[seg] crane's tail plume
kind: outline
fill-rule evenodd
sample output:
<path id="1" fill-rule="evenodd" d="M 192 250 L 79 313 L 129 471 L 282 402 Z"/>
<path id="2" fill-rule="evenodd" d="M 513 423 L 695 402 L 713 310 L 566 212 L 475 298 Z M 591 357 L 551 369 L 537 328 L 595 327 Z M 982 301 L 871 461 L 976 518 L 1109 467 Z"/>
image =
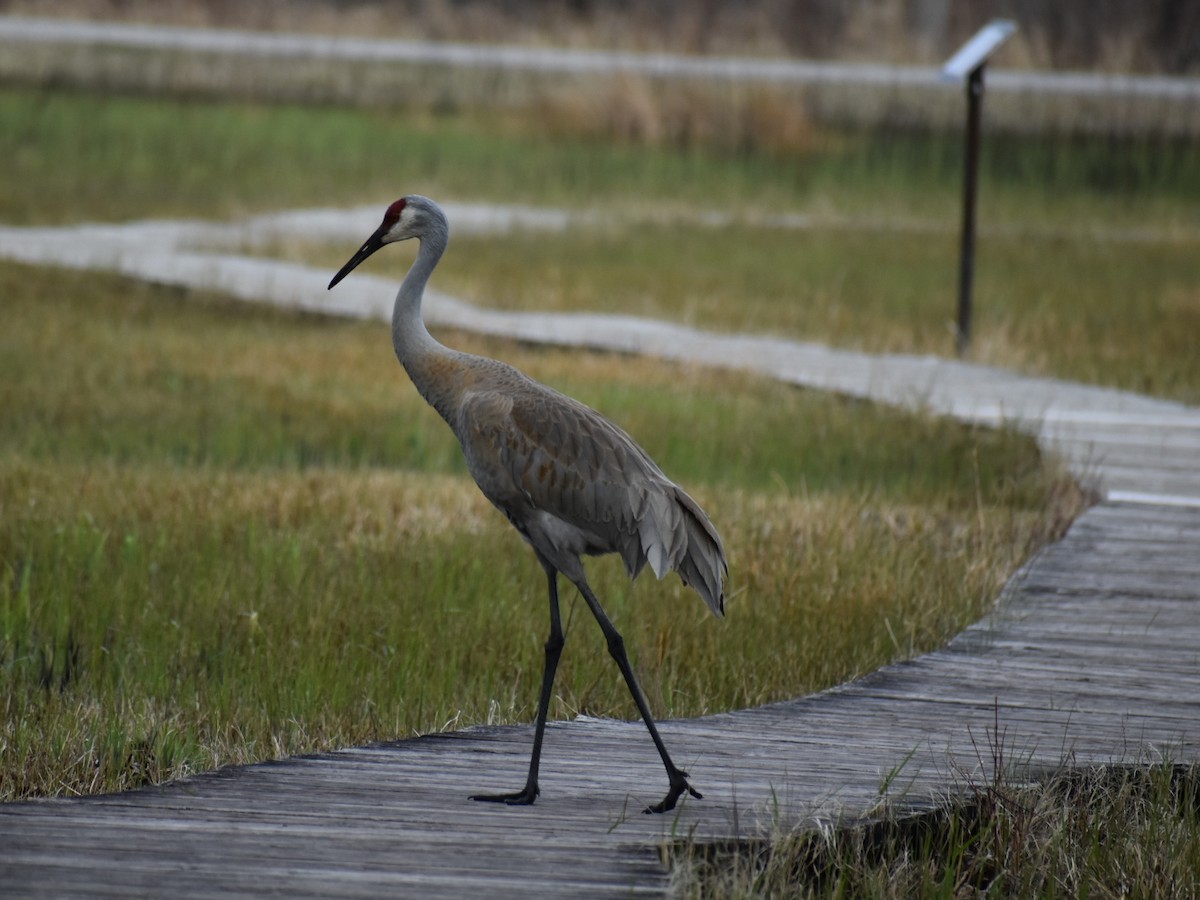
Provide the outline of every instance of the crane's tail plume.
<path id="1" fill-rule="evenodd" d="M 724 550 L 719 534 L 707 516 L 693 499 L 677 487 L 676 494 L 682 513 L 682 523 L 687 535 L 686 549 L 675 567 L 684 583 L 697 591 L 715 615 L 719 617 L 724 615 L 723 583 L 728 571 Z"/>
<path id="2" fill-rule="evenodd" d="M 647 561 L 659 580 L 672 570 L 677 571 L 685 584 L 696 590 L 716 616 L 724 616 L 723 582 L 728 570 L 721 538 L 708 517 L 694 500 L 675 484 L 664 480 L 661 491 L 644 496 L 639 509 L 637 529 L 620 549 L 630 576 L 635 578 Z"/>

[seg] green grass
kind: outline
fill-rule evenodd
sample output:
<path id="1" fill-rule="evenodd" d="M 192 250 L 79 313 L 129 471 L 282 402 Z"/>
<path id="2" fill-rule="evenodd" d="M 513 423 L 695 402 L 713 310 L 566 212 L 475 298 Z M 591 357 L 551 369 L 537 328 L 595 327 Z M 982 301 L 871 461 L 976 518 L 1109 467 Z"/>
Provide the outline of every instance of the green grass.
<path id="1" fill-rule="evenodd" d="M 428 410 L 394 359 L 385 324 L 294 315 L 210 297 L 198 304 L 190 293 L 101 274 L 52 274 L 14 264 L 0 264 L 0 290 L 8 297 L 1 390 L 0 445 L 27 457 L 62 463 L 137 463 L 241 469 L 398 466 L 426 471 L 461 473 L 460 451 L 450 431 Z M 450 343 L 510 359 L 610 415 L 639 437 L 653 456 L 672 459 L 672 477 L 736 488 L 770 490 L 782 483 L 799 492 L 862 488 L 913 503 L 940 496 L 947 486 L 972 500 L 978 482 L 986 504 L 1007 500 L 1014 463 L 1020 479 L 1042 464 L 1029 439 L 1012 432 L 970 429 L 945 419 L 914 417 L 882 407 L 797 390 L 771 381 L 621 356 L 523 349 L 454 334 Z M 908 439 L 889 447 L 893 433 L 904 429 Z M 1018 495 L 1021 505 L 1035 505 L 1035 493 Z M 944 458 L 927 454 L 931 445 L 946 453 Z M 750 441 L 751 432 L 773 439 Z"/>
<path id="2" fill-rule="evenodd" d="M 954 346 L 960 147 L 954 138 L 904 133 L 824 135 L 796 155 L 697 147 L 652 147 L 573 136 L 553 127 L 466 114 L 443 115 L 103 96 L 48 90 L 0 90 L 0 149 L 9 163 L 0 174 L 0 218 L 16 225 L 159 216 L 234 216 L 251 211 L 308 205 L 385 202 L 406 191 L 440 197 L 602 208 L 609 223 L 556 235 L 458 236 L 438 275 L 437 285 L 486 305 L 514 308 L 611 310 L 671 318 L 709 328 L 774 333 L 875 351 L 951 354 Z M 1200 189 L 1200 164 L 1184 145 L 1143 141 L 994 138 L 985 155 L 976 287 L 975 358 L 982 362 L 1151 393 L 1192 403 L 1200 401 L 1200 360 L 1191 338 L 1200 331 L 1200 257 L 1195 248 L 1200 215 L 1187 198 Z M 695 223 L 710 211 L 743 216 L 772 211 L 799 211 L 814 214 L 818 225 L 802 232 L 740 223 L 719 229 Z M 281 248 L 308 261 L 337 266 L 362 236 L 347 234 L 344 248 Z M 397 253 L 373 267 L 398 273 L 410 257 Z M 657 225 L 637 219 L 666 212 L 672 219 Z"/>
<path id="3" fill-rule="evenodd" d="M 5 264 L 0 269 L 6 304 L 0 362 L 0 709 L 0 797 L 111 790 L 217 765 L 399 736 L 463 723 L 529 719 L 542 659 L 544 588 L 532 555 L 468 481 L 449 432 L 416 394 L 391 356 L 386 326 L 283 313 L 97 275 L 47 271 Z M 503 357 L 592 403 L 630 428 L 719 521 L 731 555 L 730 616 L 719 623 L 675 579 L 628 584 L 616 560 L 593 562 L 591 580 L 627 636 L 657 713 L 689 715 L 763 702 L 822 687 L 938 644 L 980 614 L 1030 546 L 1054 533 L 1079 503 L 1066 481 L 1044 466 L 1030 440 L 791 389 L 768 381 L 617 356 L 541 351 L 449 334 L 454 345 Z M 583 608 L 578 609 L 553 713 L 635 714 Z"/>
<path id="4" fill-rule="evenodd" d="M 50 272 L 0 264 L 0 798 L 114 790 L 213 767 L 474 722 L 530 719 L 545 629 L 541 580 L 528 550 L 466 480 L 451 436 L 406 383 L 380 326 L 277 313 L 106 276 Z M 611 231 L 456 240 L 438 283 L 498 305 L 624 309 L 718 327 L 776 331 L 873 349 L 948 350 L 960 155 L 957 137 L 897 133 L 817 134 L 795 154 L 686 141 L 656 147 L 575 135 L 560 122 L 423 112 L 384 112 L 0 89 L 0 221 L 21 226 L 164 216 L 229 217 L 284 207 L 379 202 L 413 190 L 444 198 L 596 207 L 611 215 Z M 983 431 L 786 388 L 761 380 L 622 357 L 546 351 L 448 334 L 452 344 L 503 357 L 616 417 L 705 505 L 723 531 L 731 554 L 730 616 L 718 623 L 676 582 L 628 584 L 612 559 L 593 564 L 593 583 L 623 628 L 656 713 L 684 716 L 797 695 L 937 645 L 985 609 L 1028 548 L 1056 534 L 1081 503 L 1077 492 L 1018 434 Z M 1190 146 L 1152 141 L 989 140 L 983 158 L 977 354 L 988 360 L 1196 400 L 1196 263 L 1200 166 Z M 1117 789 L 1136 805 L 1105 805 L 1111 790 L 1058 804 L 1083 828 L 1064 875 L 1095 870 L 1091 885 L 1112 884 L 1136 867 L 1195 866 L 1195 847 L 1170 830 L 1173 793 Z M 988 869 L 969 806 L 937 827 L 914 855 L 903 826 L 870 841 L 901 849 L 880 867 L 864 867 L 852 835 L 818 863 L 834 893 L 950 893 Z M 553 713 L 633 714 L 595 631 L 576 609 Z M 722 232 L 687 224 L 708 213 L 812 212 L 823 225 L 802 234 L 740 225 Z M 733 893 L 792 893 L 799 882 L 785 847 L 774 850 L 765 879 L 756 863 Z M 1058 876 L 1055 859 L 1021 851 L 1032 866 L 1004 882 L 1033 891 Z M 857 219 L 941 226 L 930 233 L 845 227 Z M 1153 815 L 1138 841 L 1108 843 L 1144 807 Z M 701 890 L 718 895 L 741 866 L 726 859 Z M 348 234 L 346 249 L 305 248 L 337 265 L 362 236 Z M 1154 232 L 1140 242 L 1107 239 L 1128 229 Z M 672 225 L 628 224 L 665 210 Z"/>
<path id="5" fill-rule="evenodd" d="M 748 204 L 765 199 L 782 186 L 794 197 L 799 185 L 790 167 L 737 164 L 705 152 L 678 153 L 564 137 L 528 136 L 504 125 L 476 118 L 412 113 L 172 100 L 13 89 L 0 91 L 0 149 L 9 163 L 0 174 L 0 220 L 34 224 L 184 215 L 218 217 L 290 206 L 377 201 L 383 204 L 407 192 L 490 200 L 573 204 L 586 197 L 606 197 L 615 202 L 637 198 L 706 198 L 706 202 Z"/>
<path id="6" fill-rule="evenodd" d="M 970 788 L 963 803 L 927 814 L 824 833 L 798 832 L 763 844 L 728 847 L 680 846 L 675 853 L 679 895 L 687 898 L 750 897 L 844 898 L 1063 897 L 1197 897 L 1200 893 L 1200 773 L 1196 766 L 1158 765 L 1146 768 L 1110 767 L 1058 773 L 1036 785 L 1013 785 L 1004 780 Z"/>
<path id="7" fill-rule="evenodd" d="M 836 227 L 797 231 L 744 224 L 720 229 L 701 225 L 618 222 L 609 227 L 585 225 L 563 232 L 518 231 L 502 236 L 464 234 L 455 238 L 435 277 L 438 288 L 487 308 L 549 311 L 600 310 L 676 321 L 707 330 L 780 335 L 872 352 L 952 354 L 955 342 L 957 238 L 951 234 Z M 973 359 L 982 363 L 1200 403 L 1200 355 L 1193 350 L 1200 329 L 1200 257 L 1193 242 L 1169 240 L 1132 244 L 1082 235 L 1055 238 L 1000 234 L 983 242 L 977 257 Z M 356 245 L 353 238 L 341 247 L 300 245 L 272 248 L 272 253 L 335 270 Z M 393 251 L 370 261 L 370 272 L 400 279 L 413 256 Z"/>
<path id="8" fill-rule="evenodd" d="M 958 254 L 956 237 L 899 231 L 821 229 L 798 232 L 765 228 L 714 229 L 683 224 L 491 237 L 457 237 L 437 280 L 440 288 L 482 305 L 524 309 L 597 309 L 670 319 L 712 330 L 780 334 L 875 352 L 952 353 L 955 309 L 953 280 Z M 974 357 L 980 361 L 1036 373 L 1152 393 L 1200 403 L 1200 355 L 1193 351 L 1200 328 L 1200 254 L 1191 242 L 1132 245 L 1083 237 L 1056 239 L 1005 236 L 984 240 L 978 255 Z M 406 257 L 388 262 L 395 269 L 409 261 Z"/>
<path id="9" fill-rule="evenodd" d="M 105 276 L 49 272 L 1 264 L 0 277 L 0 798 L 109 791 L 217 766 L 462 724 L 530 719 L 545 629 L 541 578 L 527 549 L 466 480 L 451 436 L 405 382 L 380 326 L 287 315 Z M 624 309 L 713 327 L 771 331 L 877 350 L 949 351 L 961 148 L 957 137 L 893 132 L 811 134 L 790 154 L 742 141 L 715 147 L 686 139 L 653 147 L 574 133 L 561 122 L 467 114 L 368 111 L 0 89 L 0 221 L 21 226 L 163 216 L 228 217 L 285 207 L 378 202 L 412 190 L 440 197 L 600 208 L 612 227 L 554 236 L 456 237 L 438 285 L 501 307 Z M 689 715 L 798 695 L 936 645 L 984 610 L 1029 547 L 1058 533 L 1081 499 L 1026 439 L 806 393 L 755 379 L 615 356 L 545 351 L 448 334 L 452 344 L 504 357 L 618 418 L 710 511 L 725 535 L 732 562 L 729 618 L 718 623 L 676 582 L 627 584 L 612 559 L 593 564 L 593 582 L 625 632 L 656 713 Z M 992 362 L 1197 400 L 1199 165 L 1192 145 L 1152 140 L 987 137 L 983 157 L 976 355 Z M 1042 894 L 1196 895 L 1195 771 L 1056 781 L 1039 793 L 991 785 L 963 807 L 925 821 L 835 835 L 830 844 L 788 835 L 763 855 L 700 860 L 700 896 Z M 633 714 L 596 632 L 576 609 L 553 713 Z M 721 232 L 688 223 L 710 213 L 811 212 L 819 227 L 798 234 L 740 224 Z M 337 265 L 362 235 L 348 235 L 345 249 L 303 248 Z M 670 214 L 669 224 L 629 224 L 650 212 Z"/>
<path id="10" fill-rule="evenodd" d="M 218 217 L 289 206 L 381 202 L 407 192 L 479 200 L 703 212 L 815 211 L 864 215 L 880 221 L 917 218 L 957 226 L 962 153 L 958 136 L 903 132 L 818 133 L 799 152 L 773 152 L 750 141 L 735 148 L 710 147 L 699 141 L 663 147 L 575 134 L 542 114 L 500 116 L 479 111 L 362 110 L 294 105 L 125 96 L 53 89 L 0 89 L 0 151 L 8 163 L 0 173 L 0 220 L 15 224 L 43 224 L 180 215 Z M 1193 233 L 1200 225 L 1200 211 L 1186 199 L 1200 190 L 1200 164 L 1188 143 L 1153 139 L 1026 138 L 989 138 L 982 161 L 981 222 L 1119 227 L 1145 225 Z"/>

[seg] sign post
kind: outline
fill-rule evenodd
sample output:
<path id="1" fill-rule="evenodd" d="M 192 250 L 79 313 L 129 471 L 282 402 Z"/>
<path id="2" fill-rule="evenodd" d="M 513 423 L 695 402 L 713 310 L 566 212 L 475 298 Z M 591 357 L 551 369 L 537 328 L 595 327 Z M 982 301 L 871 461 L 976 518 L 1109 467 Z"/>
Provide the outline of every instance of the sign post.
<path id="1" fill-rule="evenodd" d="M 976 33 L 942 68 L 942 80 L 965 81 L 967 101 L 963 193 L 963 210 L 958 291 L 958 307 L 956 347 L 959 356 L 964 356 L 969 345 L 971 332 L 977 183 L 981 111 L 984 88 L 984 70 L 991 54 L 1016 31 L 1016 24 L 1006 20 L 995 20 Z"/>

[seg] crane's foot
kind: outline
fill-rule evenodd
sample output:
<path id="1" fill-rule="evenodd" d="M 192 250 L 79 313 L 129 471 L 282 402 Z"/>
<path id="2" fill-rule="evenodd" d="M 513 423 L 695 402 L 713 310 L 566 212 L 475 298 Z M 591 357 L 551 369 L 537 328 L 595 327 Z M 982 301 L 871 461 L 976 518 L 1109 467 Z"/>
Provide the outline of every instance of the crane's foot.
<path id="1" fill-rule="evenodd" d="M 660 803 L 647 807 L 643 812 L 647 814 L 659 814 L 674 809 L 680 797 L 686 793 L 697 799 L 703 799 L 702 795 L 690 785 L 687 779 L 687 773 L 681 770 L 674 769 L 669 773 L 670 783 L 670 788 L 667 795 Z"/>
<path id="2" fill-rule="evenodd" d="M 510 793 L 494 794 L 482 794 L 472 795 L 468 798 L 474 801 L 501 803 L 508 805 L 532 805 L 535 801 L 540 792 L 536 783 L 528 784 L 520 791 Z"/>

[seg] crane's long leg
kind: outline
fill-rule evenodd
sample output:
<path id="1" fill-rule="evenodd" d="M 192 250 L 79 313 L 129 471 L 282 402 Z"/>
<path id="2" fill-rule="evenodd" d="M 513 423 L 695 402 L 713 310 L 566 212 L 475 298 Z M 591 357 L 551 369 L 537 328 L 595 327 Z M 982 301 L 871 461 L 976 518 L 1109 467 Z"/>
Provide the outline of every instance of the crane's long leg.
<path id="1" fill-rule="evenodd" d="M 673 809 L 681 796 L 686 792 L 700 800 L 703 796 L 687 782 L 687 773 L 674 765 L 659 734 L 646 701 L 627 657 L 623 638 L 610 620 L 582 574 L 576 584 L 604 633 L 610 653 L 617 663 L 666 769 L 670 784 L 668 794 L 660 803 L 647 807 L 645 813 L 661 813 Z"/>
<path id="2" fill-rule="evenodd" d="M 498 802 L 514 805 L 528 805 L 534 803 L 539 793 L 538 775 L 542 745 L 554 680 L 564 641 L 557 588 L 557 570 L 544 561 L 543 565 L 547 573 L 549 586 L 550 624 L 550 633 L 545 645 L 545 664 L 536 722 L 535 735 L 527 782 L 522 790 L 510 793 L 473 795 L 469 798 L 477 801 Z"/>

